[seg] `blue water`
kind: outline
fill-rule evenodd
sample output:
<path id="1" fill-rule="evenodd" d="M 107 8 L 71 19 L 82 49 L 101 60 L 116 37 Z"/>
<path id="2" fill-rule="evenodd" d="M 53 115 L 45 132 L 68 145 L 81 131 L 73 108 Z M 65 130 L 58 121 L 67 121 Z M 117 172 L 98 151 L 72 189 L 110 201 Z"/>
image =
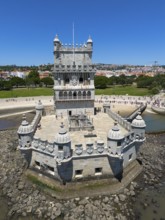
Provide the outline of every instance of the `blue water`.
<path id="1" fill-rule="evenodd" d="M 146 123 L 146 132 L 154 132 L 165 131 L 165 115 L 156 114 L 152 113 L 144 112 L 142 115 L 142 116 Z"/>
<path id="2" fill-rule="evenodd" d="M 5 118 L 1 119 L 0 120 L 0 130 L 7 129 L 11 128 L 16 126 L 16 124 L 13 120 L 7 119 L 3 119 Z"/>

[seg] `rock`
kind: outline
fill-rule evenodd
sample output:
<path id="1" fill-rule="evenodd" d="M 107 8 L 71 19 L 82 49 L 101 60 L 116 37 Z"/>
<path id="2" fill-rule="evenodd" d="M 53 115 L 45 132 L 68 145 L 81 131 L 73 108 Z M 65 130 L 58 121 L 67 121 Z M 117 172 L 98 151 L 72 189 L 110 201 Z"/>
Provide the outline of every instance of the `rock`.
<path id="1" fill-rule="evenodd" d="M 14 215 L 15 214 L 15 210 L 14 209 L 10 209 L 9 213 L 8 211 L 8 216 L 10 217 Z"/>
<path id="2" fill-rule="evenodd" d="M 18 186 L 18 190 L 23 190 L 24 188 L 24 183 L 23 182 L 19 182 Z"/>
<path id="3" fill-rule="evenodd" d="M 37 208 L 35 212 L 35 213 L 39 219 L 42 217 L 42 212 L 40 208 Z"/>
<path id="4" fill-rule="evenodd" d="M 135 192 L 132 190 L 131 189 L 130 194 L 131 196 L 135 196 Z"/>
<path id="5" fill-rule="evenodd" d="M 32 211 L 32 206 L 28 206 L 26 209 L 27 213 L 31 213 Z"/>
<path id="6" fill-rule="evenodd" d="M 88 199 L 85 198 L 78 203 L 81 205 L 87 205 L 85 204 L 89 203 Z"/>
<path id="7" fill-rule="evenodd" d="M 104 203 L 108 203 L 109 202 L 109 198 L 107 197 L 106 196 L 103 200 Z"/>
<path id="8" fill-rule="evenodd" d="M 116 194 L 114 201 L 114 202 L 118 204 L 119 203 L 119 199 L 117 195 Z"/>
<path id="9" fill-rule="evenodd" d="M 101 201 L 99 200 L 95 200 L 94 203 L 95 206 L 98 207 L 101 205 Z"/>
<path id="10" fill-rule="evenodd" d="M 126 187 L 124 190 L 124 193 L 126 196 L 129 191 Z"/>
<path id="11" fill-rule="evenodd" d="M 120 201 L 122 201 L 122 202 L 126 200 L 126 196 L 123 194 L 119 194 L 118 196 Z"/>

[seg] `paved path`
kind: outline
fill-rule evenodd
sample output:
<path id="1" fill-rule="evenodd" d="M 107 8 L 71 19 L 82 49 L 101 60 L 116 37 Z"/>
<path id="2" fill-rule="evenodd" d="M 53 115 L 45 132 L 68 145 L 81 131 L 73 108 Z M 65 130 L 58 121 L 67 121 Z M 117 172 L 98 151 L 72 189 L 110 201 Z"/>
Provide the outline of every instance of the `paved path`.
<path id="1" fill-rule="evenodd" d="M 14 98 L 4 99 L 0 99 L 0 109 L 6 109 L 22 107 L 35 107 L 39 100 L 41 100 L 43 105 L 47 106 L 48 105 L 52 105 L 53 103 L 53 97 L 51 96 L 39 96 L 35 97 L 26 97 Z"/>
<path id="2" fill-rule="evenodd" d="M 130 96 L 124 95 L 126 96 L 104 95 L 96 95 L 95 98 L 95 104 L 96 108 L 97 106 L 101 107 L 104 101 L 110 101 L 112 109 L 118 112 L 118 107 L 120 111 L 121 110 L 125 110 L 132 107 L 138 107 L 138 105 L 142 102 L 147 104 L 149 111 L 151 108 L 151 104 L 154 99 L 155 98 L 144 96 L 146 97 Z M 19 108 L 34 107 L 34 109 L 39 100 L 41 100 L 43 105 L 46 106 L 53 105 L 54 101 L 53 100 L 53 96 L 39 96 L 35 97 L 22 97 L 16 98 L 0 99 L 0 110 L 9 109 Z M 128 106 L 127 107 L 127 108 L 124 107 Z"/>

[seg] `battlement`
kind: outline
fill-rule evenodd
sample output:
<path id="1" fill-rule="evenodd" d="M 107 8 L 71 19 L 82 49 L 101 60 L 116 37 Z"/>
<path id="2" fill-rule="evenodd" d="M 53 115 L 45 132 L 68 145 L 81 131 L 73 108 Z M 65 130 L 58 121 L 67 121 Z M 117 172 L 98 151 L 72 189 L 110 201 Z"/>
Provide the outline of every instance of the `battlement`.
<path id="1" fill-rule="evenodd" d="M 87 157 L 93 155 L 103 155 L 101 154 L 108 155 L 114 155 L 113 152 L 112 153 L 110 149 L 108 149 L 107 143 L 104 143 L 104 141 L 100 140 L 96 141 L 89 141 L 85 143 L 76 144 L 73 146 L 72 147 L 72 156 L 75 157 L 80 157 L 85 156 Z M 30 147 L 37 151 L 52 155 L 55 158 L 67 159 L 64 157 L 60 157 L 62 156 L 61 149 L 59 151 L 59 149 L 55 143 L 55 141 L 51 141 L 51 142 L 43 138 L 34 137 L 32 143 Z M 145 138 L 143 137 L 136 136 L 134 132 L 130 132 L 125 135 L 121 143 L 120 152 L 116 152 L 115 156 L 121 156 L 126 149 L 133 143 L 137 142 L 141 142 L 145 141 Z"/>
<path id="2" fill-rule="evenodd" d="M 96 71 L 96 69 L 94 65 L 62 65 L 58 64 L 60 65 L 54 65 L 54 72 L 68 72 L 66 73 L 71 72 L 91 72 L 95 73 Z"/>
<path id="3" fill-rule="evenodd" d="M 69 52 L 73 52 L 71 53 L 76 52 L 74 53 L 81 52 L 92 51 L 92 48 L 88 48 L 86 44 L 78 44 L 80 45 L 76 44 L 77 45 L 69 44 L 60 44 L 59 47 L 56 48 L 55 46 L 54 51 L 56 51 L 63 52 L 61 51 Z"/>

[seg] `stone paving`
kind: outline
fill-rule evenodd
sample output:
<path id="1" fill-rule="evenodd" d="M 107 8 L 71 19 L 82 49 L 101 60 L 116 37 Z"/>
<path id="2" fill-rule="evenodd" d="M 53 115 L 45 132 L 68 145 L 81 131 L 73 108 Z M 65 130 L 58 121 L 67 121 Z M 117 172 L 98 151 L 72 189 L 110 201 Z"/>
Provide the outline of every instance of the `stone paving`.
<path id="1" fill-rule="evenodd" d="M 94 143 L 98 140 L 102 140 L 106 145 L 107 141 L 107 137 L 108 131 L 112 128 L 114 124 L 114 120 L 107 115 L 106 113 L 100 112 L 96 115 L 89 116 L 89 120 L 93 121 L 94 129 L 91 134 L 96 134 L 96 137 L 85 137 L 83 136 L 92 132 L 90 131 L 71 131 L 69 132 L 71 137 L 73 147 L 76 144 L 84 144 L 88 142 L 90 142 Z M 57 119 L 55 115 L 50 115 L 42 117 L 41 122 L 41 128 L 36 131 L 35 137 L 41 138 L 43 140 L 54 141 L 55 137 L 55 135 L 59 132 L 59 128 L 61 124 L 62 121 L 64 125 L 68 132 L 69 128 L 68 119 L 66 116 L 59 117 L 58 115 Z M 118 125 L 121 130 L 122 134 L 126 134 L 127 132 L 124 128 L 119 125 Z M 85 144 L 83 147 L 85 148 Z"/>

